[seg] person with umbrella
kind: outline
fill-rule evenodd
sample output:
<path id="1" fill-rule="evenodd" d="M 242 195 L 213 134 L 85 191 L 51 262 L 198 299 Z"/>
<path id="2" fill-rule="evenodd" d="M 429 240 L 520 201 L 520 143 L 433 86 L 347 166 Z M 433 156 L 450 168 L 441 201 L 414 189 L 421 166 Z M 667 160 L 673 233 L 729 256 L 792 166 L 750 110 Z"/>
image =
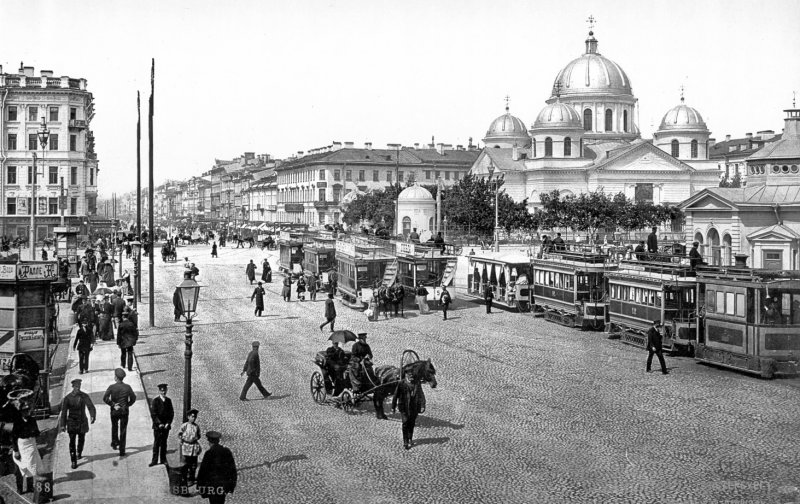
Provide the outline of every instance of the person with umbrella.
<path id="1" fill-rule="evenodd" d="M 255 305 L 254 315 L 261 318 L 264 307 L 264 300 L 265 290 L 262 286 L 262 282 L 259 281 L 251 296 L 251 302 L 255 299 L 256 304 Z"/>

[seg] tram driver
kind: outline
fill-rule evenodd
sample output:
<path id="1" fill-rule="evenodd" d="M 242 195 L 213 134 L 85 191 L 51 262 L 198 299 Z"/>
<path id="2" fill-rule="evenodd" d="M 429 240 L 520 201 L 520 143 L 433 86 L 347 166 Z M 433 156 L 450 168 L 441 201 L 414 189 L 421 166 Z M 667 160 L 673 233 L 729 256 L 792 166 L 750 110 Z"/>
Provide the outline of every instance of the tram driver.
<path id="1" fill-rule="evenodd" d="M 764 317 L 764 322 L 768 324 L 783 324 L 783 318 L 781 312 L 780 305 L 777 297 L 773 297 L 772 299 L 768 301 L 765 307 L 766 311 Z"/>

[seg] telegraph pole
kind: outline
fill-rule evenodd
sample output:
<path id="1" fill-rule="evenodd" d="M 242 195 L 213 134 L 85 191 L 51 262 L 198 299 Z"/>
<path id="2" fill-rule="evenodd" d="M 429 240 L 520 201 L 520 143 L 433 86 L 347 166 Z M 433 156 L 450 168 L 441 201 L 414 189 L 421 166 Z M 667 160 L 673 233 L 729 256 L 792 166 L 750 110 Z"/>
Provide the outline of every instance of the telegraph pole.
<path id="1" fill-rule="evenodd" d="M 155 327 L 155 313 L 154 294 L 155 290 L 154 281 L 154 243 L 155 239 L 154 226 L 154 177 L 153 154 L 154 150 L 153 141 L 154 92 L 154 58 L 151 59 L 151 93 L 149 103 L 149 187 L 148 191 L 149 213 L 149 239 L 150 243 L 149 254 L 149 319 L 150 327 Z"/>
<path id="2" fill-rule="evenodd" d="M 141 241 L 142 224 L 141 213 L 141 164 L 140 153 L 141 131 L 140 102 L 140 94 L 137 90 L 137 123 L 136 148 L 137 170 L 136 208 L 136 240 Z M 136 252 L 135 279 L 135 300 L 141 303 L 141 245 Z"/>

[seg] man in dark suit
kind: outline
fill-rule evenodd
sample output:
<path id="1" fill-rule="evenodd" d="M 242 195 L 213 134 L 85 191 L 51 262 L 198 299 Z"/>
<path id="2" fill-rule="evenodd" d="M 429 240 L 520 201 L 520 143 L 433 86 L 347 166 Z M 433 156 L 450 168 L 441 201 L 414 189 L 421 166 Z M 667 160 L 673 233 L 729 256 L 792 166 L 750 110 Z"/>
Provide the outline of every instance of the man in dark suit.
<path id="1" fill-rule="evenodd" d="M 225 504 L 226 494 L 234 492 L 237 482 L 238 475 L 234 458 L 230 450 L 220 444 L 221 434 L 215 431 L 208 431 L 206 436 L 210 446 L 203 458 L 198 471 L 196 483 L 199 494 L 204 498 L 209 499 L 209 504 Z"/>
<path id="2" fill-rule="evenodd" d="M 652 227 L 652 232 L 648 235 L 647 242 L 647 250 L 649 254 L 656 254 L 658 251 L 657 227 Z"/>
<path id="3" fill-rule="evenodd" d="M 81 391 L 82 379 L 75 379 L 71 382 L 73 389 L 62 401 L 59 423 L 62 432 L 67 432 L 69 436 L 69 448 L 71 460 L 71 469 L 77 469 L 77 462 L 82 456 L 86 434 L 89 430 L 89 423 L 85 411 L 88 410 L 93 425 L 96 418 L 96 410 L 90 397 L 85 393 Z"/>
<path id="4" fill-rule="evenodd" d="M 130 406 L 136 401 L 136 396 L 131 387 L 122 382 L 127 373 L 121 368 L 115 369 L 115 383 L 108 387 L 103 397 L 103 402 L 107 404 L 111 407 L 111 411 L 110 415 L 111 419 L 112 437 L 111 445 L 112 449 L 119 449 L 120 456 L 125 456 L 126 438 L 126 433 Z"/>
<path id="5" fill-rule="evenodd" d="M 703 260 L 702 256 L 699 252 L 698 247 L 699 249 L 699 242 L 695 241 L 688 255 L 690 260 L 690 266 L 692 270 L 696 269 L 697 265 L 703 264 Z"/>
<path id="6" fill-rule="evenodd" d="M 117 343 L 120 349 L 120 367 L 127 367 L 128 371 L 133 371 L 133 349 L 138 340 L 138 328 L 131 322 L 127 316 L 124 316 L 122 321 L 119 325 L 117 333 Z"/>
<path id="7" fill-rule="evenodd" d="M 484 298 L 486 306 L 486 313 L 491 314 L 492 301 L 494 297 L 493 290 L 491 285 L 487 283 L 484 287 Z"/>
<path id="8" fill-rule="evenodd" d="M 240 400 L 247 401 L 247 393 L 252 385 L 255 384 L 257 388 L 262 394 L 265 399 L 272 394 L 266 390 L 262 384 L 260 378 L 260 357 L 258 351 L 260 344 L 258 341 L 252 341 L 252 348 L 247 357 L 241 375 L 247 374 L 247 379 L 240 395 Z"/>
<path id="9" fill-rule="evenodd" d="M 332 291 L 328 293 L 328 298 L 325 302 L 324 314 L 326 322 L 320 325 L 320 331 L 322 331 L 325 326 L 329 324 L 331 328 L 331 332 L 334 332 L 334 327 L 336 315 L 336 311 L 335 306 L 333 299 L 334 295 Z"/>
<path id="10" fill-rule="evenodd" d="M 148 467 L 152 467 L 159 464 L 166 464 L 167 446 L 167 442 L 172 423 L 174 419 L 174 409 L 171 400 L 167 395 L 168 386 L 166 383 L 158 384 L 159 396 L 152 401 L 151 408 L 151 414 L 154 439 L 152 460 Z"/>
<path id="11" fill-rule="evenodd" d="M 647 373 L 651 372 L 651 366 L 654 353 L 658 357 L 662 372 L 665 375 L 669 373 L 666 366 L 662 351 L 662 341 L 661 334 L 659 330 L 661 323 L 659 320 L 654 320 L 652 326 L 648 331 L 647 335 L 648 355 L 646 369 Z"/>
<path id="12" fill-rule="evenodd" d="M 420 410 L 421 392 L 421 388 L 411 380 L 411 375 L 407 374 L 398 384 L 392 400 L 392 407 L 393 413 L 399 408 L 401 414 L 404 449 L 409 450 L 413 445 L 413 433 L 417 417 Z"/>
<path id="13" fill-rule="evenodd" d="M 557 233 L 556 239 L 555 237 L 552 242 L 553 247 L 556 252 L 565 250 L 565 243 L 562 237 L 561 238 L 561 233 Z"/>
<path id="14" fill-rule="evenodd" d="M 645 244 L 644 240 L 641 240 L 634 250 L 635 256 L 638 261 L 642 261 L 646 259 L 645 250 Z"/>

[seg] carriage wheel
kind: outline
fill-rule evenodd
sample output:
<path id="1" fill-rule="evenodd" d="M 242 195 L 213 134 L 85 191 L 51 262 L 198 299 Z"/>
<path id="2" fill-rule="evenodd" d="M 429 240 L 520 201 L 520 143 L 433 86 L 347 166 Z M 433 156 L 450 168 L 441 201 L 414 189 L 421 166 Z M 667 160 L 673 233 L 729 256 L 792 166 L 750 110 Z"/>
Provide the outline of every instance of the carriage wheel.
<path id="1" fill-rule="evenodd" d="M 316 403 L 321 404 L 325 404 L 327 395 L 324 379 L 321 373 L 316 371 L 311 375 L 310 386 L 310 391 L 313 399 Z"/>
<path id="2" fill-rule="evenodd" d="M 354 395 L 348 390 L 344 390 L 340 396 L 341 405 L 343 410 L 348 414 L 352 414 L 355 406 Z"/>

